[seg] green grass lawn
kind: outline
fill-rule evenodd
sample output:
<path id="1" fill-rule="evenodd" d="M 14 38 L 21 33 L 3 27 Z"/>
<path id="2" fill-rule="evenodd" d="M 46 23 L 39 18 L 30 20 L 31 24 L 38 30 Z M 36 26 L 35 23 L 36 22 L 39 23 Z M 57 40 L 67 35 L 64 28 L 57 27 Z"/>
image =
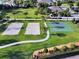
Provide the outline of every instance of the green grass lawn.
<path id="1" fill-rule="evenodd" d="M 43 15 L 41 14 L 35 15 L 35 13 L 37 10 L 37 8 L 24 8 L 26 9 L 22 8 L 18 8 L 20 9 L 7 10 L 3 12 L 5 12 L 5 17 L 9 16 L 10 18 L 15 19 L 13 18 L 18 19 L 16 18 L 21 19 L 25 18 L 38 19 L 42 17 L 42 16 L 46 16 L 47 18 L 47 15 Z M 17 14 L 12 14 L 15 12 Z M 27 13 L 27 14 L 26 15 L 26 13 Z M 21 15 L 21 16 L 20 17 L 20 15 Z"/>
<path id="2" fill-rule="evenodd" d="M 10 56 L 7 56 L 8 57 L 4 56 L 4 54 L 8 54 L 9 51 L 22 51 L 24 54 L 27 54 L 27 56 L 26 55 L 23 55 L 25 57 L 25 59 L 31 59 L 29 54 L 28 53 L 41 48 L 40 49 L 45 47 L 55 46 L 56 45 L 64 44 L 69 42 L 76 42 L 76 41 L 79 41 L 79 27 L 76 24 L 74 24 L 70 21 L 67 22 L 67 21 L 63 21 L 67 23 L 73 28 L 74 31 L 73 32 L 67 32 L 67 33 L 63 32 L 65 34 L 65 36 L 50 35 L 50 38 L 47 41 L 44 42 L 41 42 L 41 43 L 29 43 L 29 44 L 16 45 L 16 46 L 8 47 L 8 48 L 0 49 L 0 53 L 2 53 L 2 54 L 0 54 L 0 59 L 8 59 L 9 58 L 10 59 Z M 27 24 L 29 21 L 22 21 L 25 22 Z M 4 37 L 2 39 L 5 38 L 6 41 L 7 37 Z M 24 32 L 22 29 L 21 34 Z M 35 38 L 38 38 L 38 36 L 35 36 Z M 1 35 L 0 35 L 0 40 L 1 40 Z M 47 21 L 47 22 L 51 22 L 51 21 Z M 16 37 L 14 36 L 11 38 Z M 38 22 L 41 22 L 41 21 L 38 21 Z M 4 57 L 2 57 L 3 55 Z M 36 21 L 35 22 L 36 22 Z M 43 22 L 42 23 L 43 23 Z M 30 37 L 30 36 L 29 36 Z M 20 37 L 19 38 L 20 38 Z M 33 38 L 33 37 L 32 37 Z M 14 38 L 15 39 L 15 38 Z M 21 40 L 21 39 L 20 39 Z M 18 40 L 19 41 L 19 40 Z"/>

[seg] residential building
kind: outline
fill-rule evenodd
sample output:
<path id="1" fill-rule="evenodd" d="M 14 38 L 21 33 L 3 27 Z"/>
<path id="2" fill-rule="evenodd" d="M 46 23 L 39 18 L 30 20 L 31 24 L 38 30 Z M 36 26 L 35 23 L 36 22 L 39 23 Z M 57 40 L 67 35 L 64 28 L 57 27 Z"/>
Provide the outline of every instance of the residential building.
<path id="1" fill-rule="evenodd" d="M 5 4 L 12 6 L 10 5 L 14 6 L 15 5 L 14 0 L 0 0 L 0 4 L 5 5 L 7 5 Z"/>

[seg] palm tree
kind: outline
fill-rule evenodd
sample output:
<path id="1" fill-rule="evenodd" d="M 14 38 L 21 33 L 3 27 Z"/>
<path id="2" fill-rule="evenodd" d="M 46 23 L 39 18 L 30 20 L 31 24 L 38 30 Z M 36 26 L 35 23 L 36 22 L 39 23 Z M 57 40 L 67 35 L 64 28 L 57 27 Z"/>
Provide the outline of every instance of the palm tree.
<path id="1" fill-rule="evenodd" d="M 49 5 L 46 3 L 39 3 L 39 8 L 43 8 L 43 9 L 48 7 Z"/>
<path id="2" fill-rule="evenodd" d="M 6 16 L 6 19 L 9 20 L 10 18 L 10 16 Z"/>
<path id="3" fill-rule="evenodd" d="M 69 3 L 71 9 L 72 7 L 73 6 L 75 5 L 73 3 Z"/>
<path id="4" fill-rule="evenodd" d="M 1 14 L 0 16 L 0 20 L 2 20 L 3 16 Z"/>
<path id="5" fill-rule="evenodd" d="M 0 20 L 2 20 L 4 16 L 4 12 L 2 10 L 0 13 Z"/>
<path id="6" fill-rule="evenodd" d="M 79 9 L 79 1 L 77 1 L 76 3 L 76 7 L 77 5 Z"/>
<path id="7" fill-rule="evenodd" d="M 61 1 L 57 1 L 56 4 L 57 6 L 61 6 L 62 4 L 62 2 Z"/>
<path id="8" fill-rule="evenodd" d="M 74 17 L 72 21 L 74 24 L 76 20 L 75 19 Z"/>
<path id="9" fill-rule="evenodd" d="M 70 16 L 71 16 L 69 10 L 69 9 L 66 10 L 58 13 L 62 16 L 67 16 L 65 17 Z"/>
<path id="10" fill-rule="evenodd" d="M 68 0 L 68 4 L 70 5 L 70 9 L 74 4 L 74 2 L 72 0 Z"/>
<path id="11" fill-rule="evenodd" d="M 4 9 L 3 8 L 3 5 L 0 4 L 0 10 Z"/>
<path id="12" fill-rule="evenodd" d="M 15 15 L 18 13 L 15 11 L 13 11 L 14 19 L 16 19 Z"/>
<path id="13" fill-rule="evenodd" d="M 42 21 L 43 19 L 46 23 L 46 19 L 45 16 L 42 16 Z"/>
<path id="14" fill-rule="evenodd" d="M 56 6 L 56 2 L 53 2 L 53 5 Z"/>
<path id="15" fill-rule="evenodd" d="M 36 6 L 37 2 L 37 0 L 32 0 L 33 6 L 33 7 Z"/>

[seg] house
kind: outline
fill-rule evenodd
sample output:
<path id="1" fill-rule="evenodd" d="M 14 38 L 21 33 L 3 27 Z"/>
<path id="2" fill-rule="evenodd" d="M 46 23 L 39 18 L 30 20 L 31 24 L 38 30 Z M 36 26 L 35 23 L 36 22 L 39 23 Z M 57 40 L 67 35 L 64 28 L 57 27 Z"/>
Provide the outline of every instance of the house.
<path id="1" fill-rule="evenodd" d="M 37 0 L 38 3 L 46 3 L 51 4 L 49 3 L 60 1 L 64 2 L 66 0 Z"/>
<path id="2" fill-rule="evenodd" d="M 52 11 L 51 12 L 49 15 L 50 18 L 56 18 L 54 17 L 60 18 L 62 16 L 58 13 L 66 10 L 68 9 L 66 7 L 58 6 L 51 6 L 47 8 Z"/>
<path id="3" fill-rule="evenodd" d="M 12 6 L 10 5 L 14 6 L 15 5 L 14 0 L 0 0 L 0 4 L 5 5 L 9 5 Z"/>

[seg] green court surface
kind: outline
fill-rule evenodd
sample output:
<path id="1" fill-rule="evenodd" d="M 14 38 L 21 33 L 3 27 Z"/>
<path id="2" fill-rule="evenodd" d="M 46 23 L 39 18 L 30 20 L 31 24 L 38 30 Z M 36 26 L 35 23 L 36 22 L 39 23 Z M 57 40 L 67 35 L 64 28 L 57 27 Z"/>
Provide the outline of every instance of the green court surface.
<path id="1" fill-rule="evenodd" d="M 72 32 L 73 30 L 73 28 L 68 24 L 64 22 L 48 22 L 48 26 L 50 30 L 50 32 L 53 32 L 51 33 L 56 32 Z"/>

